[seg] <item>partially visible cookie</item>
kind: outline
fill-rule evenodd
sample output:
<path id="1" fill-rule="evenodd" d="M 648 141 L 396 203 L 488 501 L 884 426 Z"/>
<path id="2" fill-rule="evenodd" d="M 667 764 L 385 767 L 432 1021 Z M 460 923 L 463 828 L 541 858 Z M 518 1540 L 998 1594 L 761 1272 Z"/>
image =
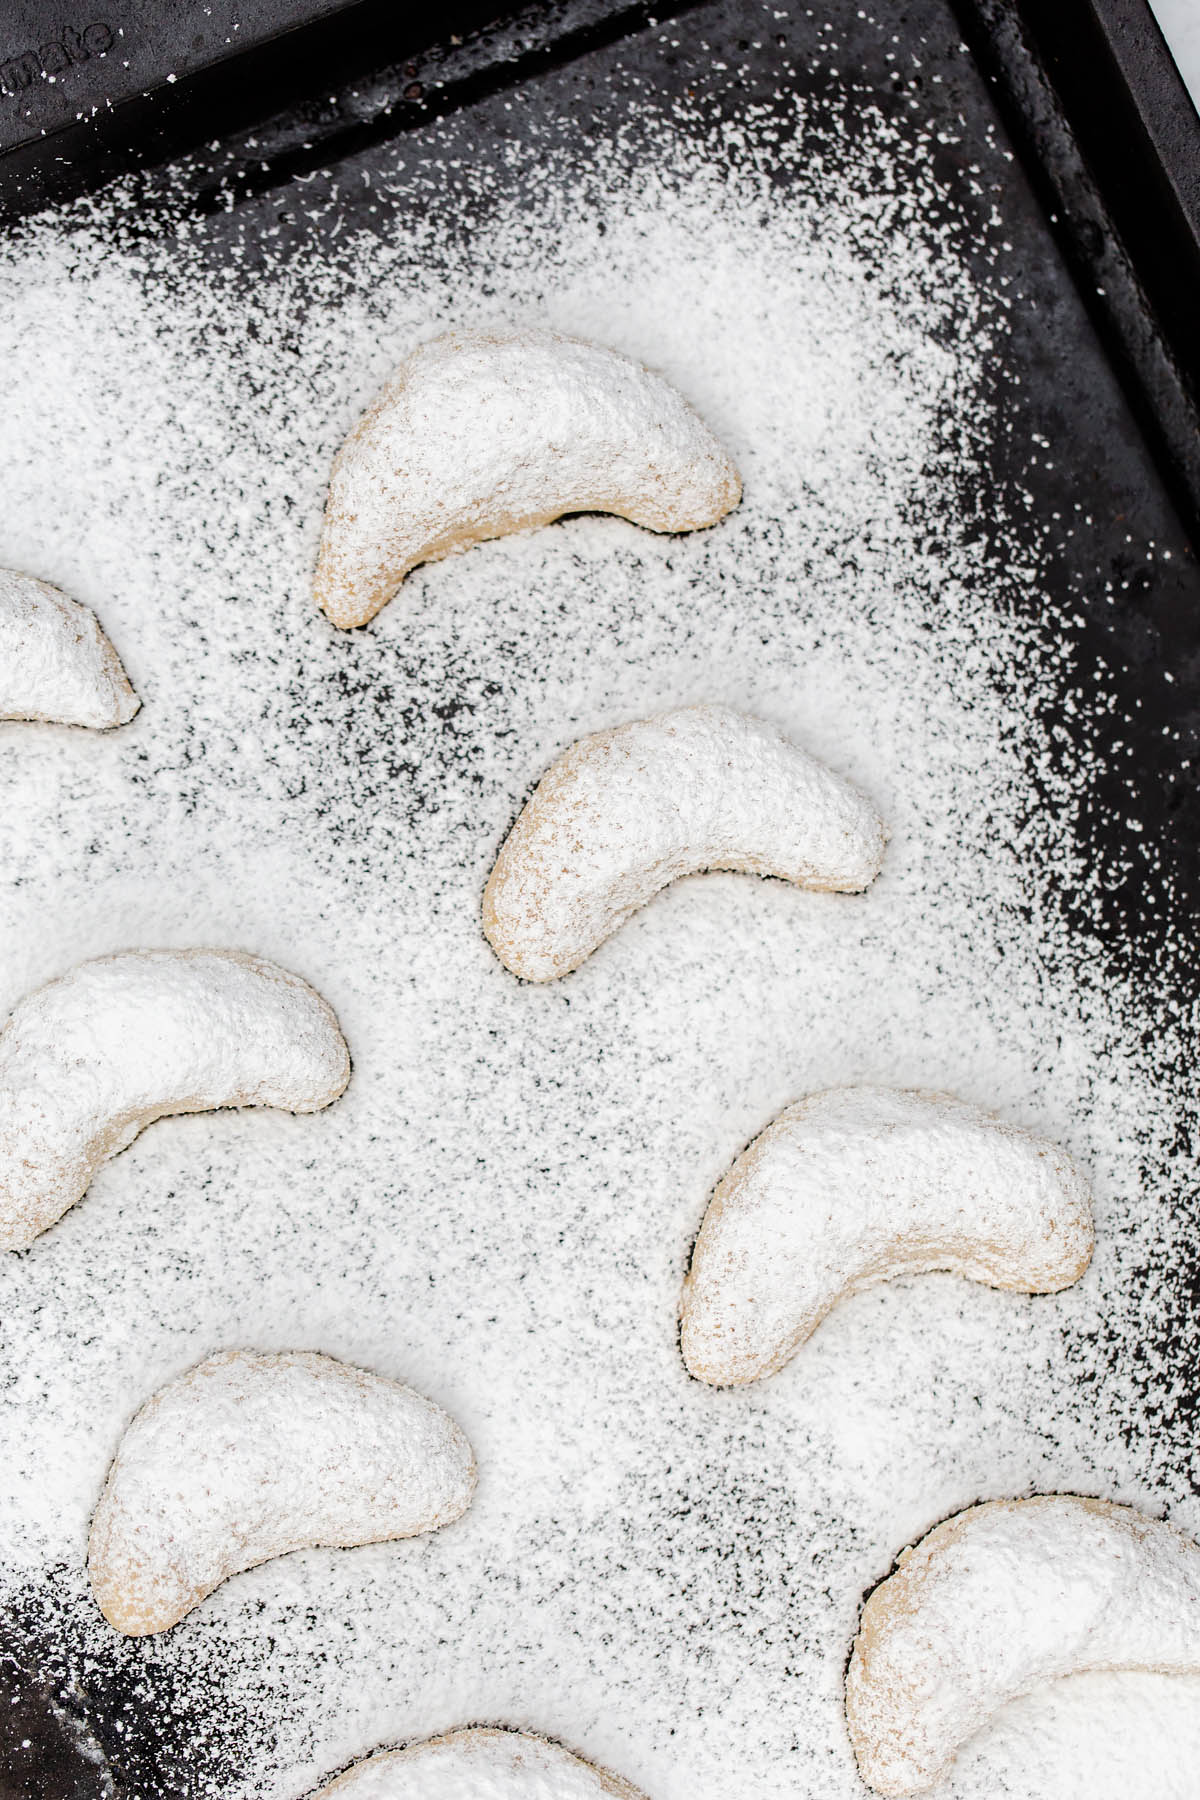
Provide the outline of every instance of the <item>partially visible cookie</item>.
<path id="1" fill-rule="evenodd" d="M 1200 1546 L 1169 1525 L 1126 1507 L 1068 1494 L 977 1505 L 945 1521 L 900 1557 L 897 1571 L 874 1590 L 864 1607 L 847 1674 L 845 1714 L 860 1773 L 870 1789 L 893 1798 L 921 1793 L 947 1771 L 959 1749 L 1007 1702 L 1052 1679 L 1088 1671 L 1127 1669 L 1200 1674 Z"/>
<path id="2" fill-rule="evenodd" d="M 379 1753 L 361 1761 L 318 1791 L 311 1800 L 646 1800 L 631 1784 L 574 1756 L 563 1747 L 538 1736 L 498 1729 L 464 1729 L 397 1751 Z"/>
<path id="3" fill-rule="evenodd" d="M 114 650 L 93 612 L 47 583 L 26 574 L 0 569 L 0 719 L 49 722 L 105 729 L 130 721 L 141 705 Z"/>
<path id="4" fill-rule="evenodd" d="M 311 1547 L 347 1547 L 422 1534 L 457 1519 L 468 1507 L 477 1475 L 471 1447 L 457 1424 L 436 1404 L 398 1382 L 308 1351 L 268 1354 L 242 1350 L 217 1354 L 166 1386 L 141 1408 L 122 1438 L 93 1519 L 88 1550 L 89 1573 L 97 1602 L 111 1625 L 130 1636 L 166 1631 L 230 1576 L 290 1551 Z"/>

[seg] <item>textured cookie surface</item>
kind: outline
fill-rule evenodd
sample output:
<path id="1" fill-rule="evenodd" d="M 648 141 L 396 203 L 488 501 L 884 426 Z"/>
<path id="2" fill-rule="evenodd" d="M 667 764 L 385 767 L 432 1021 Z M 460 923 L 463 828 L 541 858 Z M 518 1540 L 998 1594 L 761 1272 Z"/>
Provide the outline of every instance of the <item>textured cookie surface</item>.
<path id="1" fill-rule="evenodd" d="M 140 705 L 115 651 L 93 612 L 47 583 L 19 572 L 0 569 L 0 719 L 38 721 L 106 729 L 130 721 Z"/>
<path id="2" fill-rule="evenodd" d="M 722 869 L 779 877 L 807 888 L 849 892 L 865 889 L 881 866 L 887 831 L 867 798 L 768 724 L 711 703 L 685 708 L 588 736 L 569 749 L 545 775 L 503 844 L 484 893 L 483 928 L 498 957 L 513 973 L 535 982 L 554 979 L 572 970 L 661 889 L 686 874 Z"/>
<path id="3" fill-rule="evenodd" d="M 93 1519 L 87 1560 L 94 1593 L 104 1615 L 118 1631 L 140 1636 L 170 1628 L 230 1575 L 305 1546 L 345 1547 L 421 1534 L 458 1518 L 469 1504 L 475 1481 L 474 1457 L 462 1431 L 440 1407 L 400 1383 L 317 1354 L 234 1351 L 214 1356 L 164 1388 L 142 1407 L 122 1439 Z"/>
<path id="4" fill-rule="evenodd" d="M 455 1732 L 402 1750 L 380 1754 L 362 1761 L 323 1788 L 311 1800 L 645 1800 L 629 1783 L 576 1757 L 561 1746 L 531 1734 L 489 1729 L 471 1729 Z"/>
<path id="5" fill-rule="evenodd" d="M 616 352 L 548 330 L 451 332 L 420 347 L 408 357 L 345 441 L 333 466 L 315 582 L 317 600 L 334 624 L 348 628 L 367 622 L 392 597 L 410 569 L 487 539 L 550 522 L 568 512 L 607 511 L 659 532 L 680 532 L 711 526 L 739 502 L 741 488 L 736 469 L 712 433 L 681 395 L 662 378 Z"/>
<path id="6" fill-rule="evenodd" d="M 1056 1291 L 1079 1279 L 1091 1256 L 1093 1236 L 1089 1187 L 1063 1151 L 949 1095 L 856 1086 L 818 1093 L 786 1109 L 737 1160 L 711 1198 L 696 1244 L 681 1300 L 682 1350 L 691 1373 L 718 1386 L 750 1382 L 780 1369 L 840 1299 L 864 1286 L 905 1273 L 946 1270 L 998 1287 L 1030 1292 Z"/>
<path id="7" fill-rule="evenodd" d="M 95 958 L 22 998 L 0 1034 L 0 1248 L 24 1248 L 82 1196 L 100 1164 L 127 1146 L 149 1122 L 166 1114 L 233 1106 L 271 1106 L 301 1113 L 329 1105 L 347 1085 L 350 1064 L 344 1040 L 328 1004 L 301 978 L 260 957 L 224 950 L 145 950 Z"/>
<path id="8" fill-rule="evenodd" d="M 944 1772 L 960 1747 L 1005 1703 L 1054 1678 L 1087 1671 L 1127 1669 L 1200 1674 L 1200 1547 L 1169 1525 L 1125 1507 L 1068 1494 L 983 1504 L 945 1521 L 901 1556 L 898 1571 L 876 1589 L 865 1604 L 847 1675 L 846 1718 L 862 1778 L 879 1794 L 901 1797 L 922 1792 Z"/>

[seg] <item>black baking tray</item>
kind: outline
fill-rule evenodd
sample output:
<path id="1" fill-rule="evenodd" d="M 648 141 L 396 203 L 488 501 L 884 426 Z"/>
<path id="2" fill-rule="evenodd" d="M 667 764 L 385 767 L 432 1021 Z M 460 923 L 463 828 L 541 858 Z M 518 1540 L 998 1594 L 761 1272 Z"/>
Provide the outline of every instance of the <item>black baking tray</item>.
<path id="1" fill-rule="evenodd" d="M 828 0 L 819 10 L 747 0 L 667 0 L 661 5 L 561 0 L 516 11 L 482 3 L 428 11 L 366 3 L 341 6 L 240 8 L 247 28 L 237 50 L 198 29 L 187 60 L 155 20 L 178 24 L 188 8 L 129 6 L 152 51 L 118 81 L 107 51 L 74 63 L 52 105 L 9 128 L 0 153 L 0 212 L 10 220 L 124 177 L 147 224 L 183 209 L 216 264 L 269 228 L 275 245 L 324 228 L 292 200 L 299 181 L 310 195 L 341 159 L 385 156 L 396 138 L 454 119 L 461 152 L 489 135 L 520 129 L 505 96 L 583 121 L 593 137 L 615 137 L 646 93 L 686 96 L 692 115 L 728 116 L 751 100 L 769 105 L 783 48 L 806 71 L 812 105 L 876 106 L 904 133 L 912 99 L 946 125 L 933 154 L 960 207 L 1001 215 L 1016 278 L 1006 363 L 1021 376 L 1003 394 L 1009 430 L 995 446 L 996 489 L 1022 492 L 1046 579 L 1030 599 L 1068 645 L 1064 682 L 1106 684 L 1121 740 L 1107 745 L 1102 723 L 1064 704 L 1054 723 L 1097 767 L 1073 826 L 1094 879 L 1085 897 L 1063 886 L 1060 914 L 1096 964 L 1169 999 L 1195 990 L 1200 965 L 1193 925 L 1200 899 L 1200 579 L 1193 547 L 1200 539 L 1200 125 L 1144 0 L 912 0 L 871 16 L 859 0 Z M 182 1715 L 168 1669 L 133 1641 L 114 1642 L 107 1658 L 77 1659 L 69 1615 L 49 1633 L 44 1593 L 28 1615 L 0 1620 L 0 1800 L 183 1800 L 199 1791 L 206 1757 L 236 1758 L 236 1743 L 215 1714 L 199 1735 Z M 1194 1365 L 1197 1272 L 1146 1270 L 1162 1301 L 1146 1329 L 1145 1368 Z M 1166 1405 L 1146 1384 L 1146 1406 L 1178 1484 L 1190 1488 L 1199 1397 L 1185 1388 Z M 1095 1342 L 1080 1363 L 1080 1381 L 1100 1379 L 1110 1361 L 1136 1386 L 1138 1349 Z M 1197 1200 L 1167 1168 L 1152 1174 L 1195 1235 Z M 62 28 L 57 10 L 25 6 L 17 23 L 30 42 Z M 1072 456 L 1051 463 L 1033 454 L 1034 423 L 1048 420 Z M 341 205 L 372 230 L 359 191 L 347 183 Z M 822 27 L 834 22 L 841 76 L 824 56 Z M 895 41 L 909 53 L 902 74 L 884 55 Z"/>

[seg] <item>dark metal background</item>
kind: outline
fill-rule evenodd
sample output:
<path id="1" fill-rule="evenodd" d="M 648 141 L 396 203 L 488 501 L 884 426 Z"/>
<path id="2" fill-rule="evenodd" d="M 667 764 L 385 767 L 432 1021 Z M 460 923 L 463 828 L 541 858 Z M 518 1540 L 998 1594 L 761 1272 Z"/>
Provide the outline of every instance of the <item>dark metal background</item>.
<path id="1" fill-rule="evenodd" d="M 1200 120 L 1146 0 L 954 0 L 959 21 L 996 98 L 1085 305 L 1126 387 L 1127 394 L 1194 540 L 1200 533 L 1200 331 L 1195 327 L 1200 296 Z"/>
<path id="2" fill-rule="evenodd" d="M 234 130 L 248 128 L 282 107 L 308 103 L 436 42 L 473 30 L 514 10 L 505 0 L 448 0 L 433 9 L 391 0 L 88 0 L 87 10 L 65 14 L 58 0 L 5 0 L 0 7 L 0 219 L 94 189 L 134 169 L 154 166 Z"/>
<path id="3" fill-rule="evenodd" d="M 1196 397 L 1169 323 L 1200 298 L 1187 257 L 1193 191 L 1146 180 L 1139 201 L 1160 223 L 1175 215 L 1176 291 L 1168 298 L 1159 267 L 1138 270 L 1114 220 L 1127 200 L 1103 191 L 1052 81 L 1053 45 L 1026 28 L 1025 10 L 990 0 L 910 0 L 865 18 L 861 0 L 827 0 L 818 17 L 749 0 L 616 8 L 599 0 L 560 0 L 453 43 L 412 32 L 398 56 L 402 18 L 370 72 L 297 103 L 312 45 L 255 90 L 254 152 L 241 136 L 246 95 L 216 94 L 205 137 L 222 139 L 167 178 L 147 168 L 139 178 L 143 229 L 154 232 L 174 208 L 190 212 L 205 255 L 220 264 L 270 230 L 273 256 L 303 254 L 318 207 L 297 208 L 289 183 L 305 173 L 309 200 L 330 186 L 324 171 L 338 156 L 385 169 L 403 132 L 409 190 L 386 200 L 387 182 L 340 184 L 346 227 L 387 231 L 389 207 L 401 214 L 448 202 L 439 177 L 421 163 L 434 119 L 456 155 L 487 163 L 531 114 L 559 119 L 567 165 L 591 137 L 633 140 L 645 96 L 687 95 L 698 133 L 777 95 L 781 60 L 795 59 L 814 120 L 875 106 L 905 135 L 915 131 L 913 108 L 945 125 L 936 168 L 984 288 L 996 281 L 986 253 L 999 211 L 1011 283 L 1011 333 L 995 372 L 995 399 L 1003 423 L 984 489 L 962 500 L 986 534 L 991 496 L 1028 491 L 1030 536 L 1045 559 L 1045 582 L 1027 601 L 1070 650 L 1063 684 L 1113 695 L 1110 723 L 1062 705 L 1053 721 L 1094 757 L 1097 773 L 1071 824 L 1099 881 L 1085 894 L 1063 887 L 1053 899 L 1079 946 L 1078 982 L 1135 976 L 1150 1015 L 1195 990 L 1198 965 L 1191 925 L 1200 897 L 1200 582 L 1182 516 L 1191 504 L 1187 410 Z M 0 1800 L 193 1796 L 216 1763 L 236 1774 L 239 1735 L 263 1726 L 229 1714 L 220 1697 L 220 1645 L 213 1645 L 212 1714 L 190 1720 L 160 1647 L 124 1640 L 86 1656 L 68 1605 L 55 1616 L 48 1582 L 0 1643 L 0 1665 L 20 1732 L 0 1735 Z M 1127 1387 L 1143 1382 L 1163 1465 L 1185 1492 L 1190 1487 L 1196 1404 L 1185 1395 L 1164 1405 L 1150 1374 L 1168 1349 L 1194 1360 L 1195 1270 L 1175 1265 L 1143 1272 L 1165 1299 L 1166 1322 L 1143 1344 L 1069 1344 L 1085 1383 L 1116 1367 Z M 1170 1168 L 1146 1171 L 1188 1232 L 1196 1199 Z M 1129 84 L 1123 91 L 1142 135 L 1125 143 L 1150 168 L 1161 149 Z M 128 157 L 116 138 L 97 139 L 93 175 L 108 176 Z M 134 160 L 147 165 L 164 142 L 183 143 L 187 121 L 174 116 Z M 15 209 L 33 165 L 0 165 L 0 186 Z M 650 21 L 671 16 L 680 48 L 668 52 Z M 1034 460 L 1033 432 L 1055 444 L 1053 458 Z M 1008 158 L 1007 118 L 1028 167 Z M 886 60 L 894 39 L 919 62 Z M 1180 1150 L 1190 1152 L 1190 1121 L 1180 1119 Z M 835 23 L 836 63 L 820 25 Z M 962 30 L 969 30 L 977 60 L 962 53 Z M 1080 299 L 1089 282 L 1114 292 Z M 358 23 L 383 12 L 354 7 Z M 83 169 L 57 170 L 80 186 Z"/>

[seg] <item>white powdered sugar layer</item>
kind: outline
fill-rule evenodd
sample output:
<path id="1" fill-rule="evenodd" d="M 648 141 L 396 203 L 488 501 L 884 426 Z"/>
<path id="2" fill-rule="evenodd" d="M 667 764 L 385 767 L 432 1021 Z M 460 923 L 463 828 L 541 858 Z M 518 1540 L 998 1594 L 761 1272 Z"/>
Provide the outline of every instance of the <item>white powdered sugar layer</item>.
<path id="1" fill-rule="evenodd" d="M 1089 1670 L 1141 1669 L 1167 1673 L 1200 1673 L 1200 1546 L 1169 1525 L 1128 1508 L 1066 1494 L 982 1505 L 945 1522 L 900 1558 L 900 1570 L 871 1594 L 847 1675 L 847 1714 L 861 1774 L 872 1789 L 889 1797 L 924 1792 L 940 1777 L 958 1749 L 998 1708 L 1040 1683 Z"/>
<path id="2" fill-rule="evenodd" d="M 644 1800 L 631 1785 L 605 1771 L 597 1770 L 558 1745 L 528 1734 L 485 1729 L 462 1730 L 402 1751 L 375 1756 L 355 1766 L 321 1791 L 318 1800 L 424 1800 L 512 1800 Z"/>
<path id="3" fill-rule="evenodd" d="M 305 981 L 263 958 L 227 950 L 136 950 L 93 959 L 20 999 L 0 1034 L 0 1245 L 23 1249 L 81 1197 L 101 1163 L 126 1148 L 146 1125 L 165 1115 L 229 1107 L 269 1106 L 304 1114 L 327 1106 L 344 1090 L 350 1071 L 348 1051 L 330 1007 Z"/>
<path id="4" fill-rule="evenodd" d="M 101 612 L 144 703 L 131 725 L 101 738 L 36 726 L 0 727 L 0 1009 L 83 960 L 140 945 L 232 944 L 300 971 L 332 1005 L 354 1053 L 354 1079 L 328 1112 L 201 1113 L 148 1128 L 32 1250 L 0 1265 L 4 1600 L 68 1645 L 81 1692 L 128 1696 L 114 1746 L 157 1733 L 161 1782 L 137 1764 L 138 1800 L 299 1800 L 358 1757 L 474 1723 L 542 1732 L 661 1800 L 862 1800 L 844 1716 L 844 1674 L 863 1596 L 934 1522 L 978 1500 L 1042 1490 L 1104 1494 L 1200 1528 L 1185 1452 L 1163 1423 L 1182 1365 L 1154 1348 L 1162 1291 L 1138 1272 L 1181 1255 L 1164 1189 L 1189 1179 L 1190 1008 L 1107 970 L 1103 945 L 1067 937 L 1059 897 L 1092 898 L 1098 877 L 1074 832 L 1092 768 L 1047 716 L 1057 697 L 1119 739 L 1124 721 L 1082 683 L 1043 583 L 1095 495 L 1089 470 L 1062 522 L 1042 521 L 988 474 L 996 448 L 1071 461 L 1054 400 L 1009 414 L 1005 309 L 1021 278 L 1002 231 L 961 216 L 940 181 L 939 111 L 793 113 L 782 51 L 779 106 L 713 124 L 653 111 L 629 151 L 559 111 L 570 156 L 493 102 L 486 155 L 475 108 L 226 216 L 147 218 L 124 190 L 11 235 L 0 254 L 0 350 L 7 378 L 0 563 L 36 569 Z M 856 1083 L 951 1092 L 1061 1146 L 1094 1186 L 1097 1254 L 1066 1293 L 1026 1297 L 935 1274 L 874 1285 L 837 1306 L 793 1364 L 752 1387 L 718 1391 L 689 1377 L 678 1347 L 678 1294 L 708 1195 L 745 1145 L 799 1095 Z M 412 346 L 453 329 L 534 329 L 588 338 L 660 372 L 692 404 L 743 473 L 743 502 L 712 530 L 668 538 L 611 517 L 577 517 L 419 568 L 366 630 L 336 631 L 311 594 L 329 472 L 340 443 Z M 150 1394 L 215 1352 L 316 1350 L 414 1386 L 462 1424 L 480 1465 L 476 1498 L 454 1529 L 355 1551 L 302 1551 L 230 1578 L 170 1633 L 129 1643 L 99 1618 L 85 1578 L 87 1527 L 124 1429 Z M 763 720 L 869 796 L 892 832 L 880 876 L 860 895 L 714 873 L 667 888 L 562 982 L 522 985 L 497 962 L 481 930 L 481 895 L 502 843 L 545 769 L 580 737 L 705 700 Z M 1190 1800 L 1200 1749 L 1198 1689 L 1149 1676 L 1095 1675 L 1011 1705 L 961 1753 L 944 1800 Z M 1114 393 L 1096 384 L 1096 433 L 1128 430 Z"/>
<path id="5" fill-rule="evenodd" d="M 871 802 L 772 727 L 719 706 L 705 704 L 592 734 L 566 751 L 543 778 L 504 844 L 484 892 L 484 930 L 505 967 L 530 980 L 546 981 L 570 972 L 660 890 L 685 875 L 713 869 L 776 876 L 814 890 L 859 892 L 878 874 L 887 833 Z"/>
<path id="6" fill-rule="evenodd" d="M 838 1302 L 864 1286 L 902 1274 L 946 1270 L 1002 1288 L 1042 1291 L 1064 1288 L 1081 1276 L 1092 1253 L 1093 1235 L 1088 1184 L 1059 1149 L 951 1097 L 865 1087 L 835 1090 L 810 1097 L 786 1109 L 746 1151 L 718 1186 L 703 1220 L 682 1300 L 682 1352 L 692 1373 L 717 1385 L 753 1381 L 780 1369 Z"/>
<path id="7" fill-rule="evenodd" d="M 11 570 L 0 569 L 0 719 L 56 723 L 105 729 L 128 722 L 140 706 L 115 652 L 92 612 L 43 581 Z"/>
<path id="8" fill-rule="evenodd" d="M 116 1629 L 138 1635 L 170 1628 L 229 1576 L 290 1551 L 315 1545 L 349 1547 L 420 1534 L 457 1519 L 468 1506 L 476 1475 L 465 1436 L 441 1409 L 404 1385 L 310 1352 L 265 1355 L 233 1350 L 209 1359 L 159 1392 L 142 1408 L 125 1433 L 94 1516 L 89 1541 L 89 1573 L 100 1608 Z"/>
<path id="9" fill-rule="evenodd" d="M 367 622 L 393 594 L 411 568 L 489 538 L 551 522 L 566 512 L 612 512 L 658 532 L 681 532 L 715 524 L 740 498 L 738 472 L 702 420 L 668 383 L 626 356 L 543 329 L 514 332 L 454 331 L 421 346 L 409 355 L 339 451 L 331 479 L 316 578 L 317 598 L 335 624 L 352 627 Z"/>

